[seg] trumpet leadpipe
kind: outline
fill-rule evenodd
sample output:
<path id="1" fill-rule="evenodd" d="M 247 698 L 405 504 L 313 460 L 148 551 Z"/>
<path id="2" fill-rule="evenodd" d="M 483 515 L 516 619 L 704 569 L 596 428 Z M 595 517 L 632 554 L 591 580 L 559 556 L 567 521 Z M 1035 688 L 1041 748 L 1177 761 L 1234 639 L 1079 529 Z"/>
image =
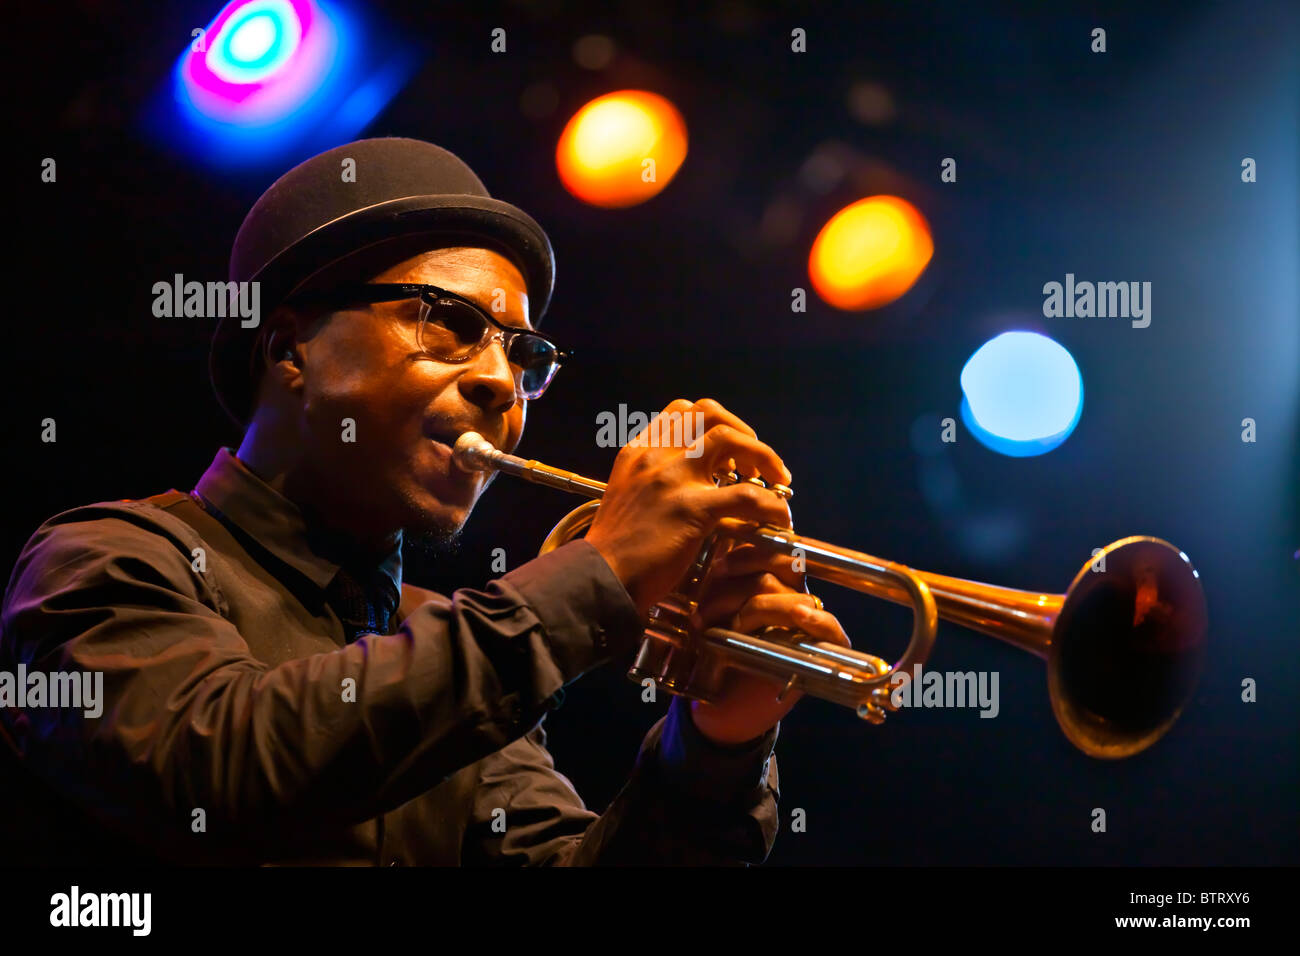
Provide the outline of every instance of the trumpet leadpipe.
<path id="1" fill-rule="evenodd" d="M 576 473 L 553 467 L 535 460 L 526 460 L 497 449 L 477 432 L 470 431 L 462 434 L 457 440 L 453 449 L 453 459 L 464 471 L 499 471 L 538 484 L 595 499 L 603 497 L 607 484 Z"/>

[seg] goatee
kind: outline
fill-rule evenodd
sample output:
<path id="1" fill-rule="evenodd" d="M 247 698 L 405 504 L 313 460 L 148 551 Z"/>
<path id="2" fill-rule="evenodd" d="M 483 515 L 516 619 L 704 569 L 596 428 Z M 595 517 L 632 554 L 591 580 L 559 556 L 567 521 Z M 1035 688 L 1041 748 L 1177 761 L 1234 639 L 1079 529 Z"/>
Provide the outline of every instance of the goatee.
<path id="1" fill-rule="evenodd" d="M 403 531 L 404 566 L 408 565 L 413 577 L 431 572 L 440 564 L 460 553 L 462 545 L 462 536 L 461 527 L 453 530 L 439 529 L 415 529 Z M 404 577 L 408 576 L 404 570 Z"/>

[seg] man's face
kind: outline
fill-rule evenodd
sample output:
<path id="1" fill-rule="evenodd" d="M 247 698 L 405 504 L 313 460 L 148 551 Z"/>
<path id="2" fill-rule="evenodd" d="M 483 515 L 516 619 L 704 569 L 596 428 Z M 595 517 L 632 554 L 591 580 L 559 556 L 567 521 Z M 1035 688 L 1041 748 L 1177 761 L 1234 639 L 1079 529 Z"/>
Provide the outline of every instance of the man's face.
<path id="1" fill-rule="evenodd" d="M 410 538 L 447 537 L 460 529 L 488 480 L 486 473 L 465 473 L 451 460 L 451 447 L 462 432 L 474 429 L 502 450 L 514 450 L 525 423 L 526 402 L 516 398 L 513 372 L 500 342 L 494 342 L 468 361 L 454 365 L 421 352 L 417 342 L 419 300 L 409 299 L 338 310 L 299 337 L 304 452 L 298 479 L 300 495 L 327 513 L 332 523 L 360 532 L 402 527 Z M 433 284 L 473 301 L 505 326 L 528 328 L 530 319 L 524 278 L 510 260 L 493 250 L 457 246 L 409 258 L 374 278 L 373 282 Z M 355 442 L 345 441 L 345 418 L 355 421 Z"/>

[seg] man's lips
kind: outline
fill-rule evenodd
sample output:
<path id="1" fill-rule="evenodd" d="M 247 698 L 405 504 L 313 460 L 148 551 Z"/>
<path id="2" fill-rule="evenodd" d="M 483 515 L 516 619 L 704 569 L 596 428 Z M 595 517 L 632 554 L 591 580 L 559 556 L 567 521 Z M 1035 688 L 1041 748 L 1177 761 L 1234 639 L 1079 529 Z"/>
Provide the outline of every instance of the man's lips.
<path id="1" fill-rule="evenodd" d="M 463 433 L 469 431 L 475 431 L 482 435 L 496 447 L 500 447 L 501 440 L 493 434 L 491 430 L 485 429 L 480 425 L 468 424 L 461 426 L 446 426 L 440 424 L 427 426 L 423 433 L 425 438 L 440 446 L 450 454 L 456 442 Z"/>
<path id="2" fill-rule="evenodd" d="M 449 493 L 449 489 L 441 482 L 449 482 L 454 486 L 461 488 L 467 495 L 480 481 L 480 475 L 468 471 L 454 464 L 454 443 L 462 432 L 442 427 L 424 430 L 423 435 L 435 462 L 434 468 L 441 475 L 445 472 L 444 476 L 434 480 L 443 490 L 443 494 Z"/>

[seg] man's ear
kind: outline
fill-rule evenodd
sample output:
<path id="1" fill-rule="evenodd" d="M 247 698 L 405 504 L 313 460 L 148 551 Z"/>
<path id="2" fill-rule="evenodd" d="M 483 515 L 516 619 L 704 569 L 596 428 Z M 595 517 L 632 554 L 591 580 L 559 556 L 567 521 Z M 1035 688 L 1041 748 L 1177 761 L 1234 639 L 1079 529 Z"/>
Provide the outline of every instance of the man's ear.
<path id="1" fill-rule="evenodd" d="M 289 307 L 279 306 L 266 317 L 249 356 L 249 376 L 253 385 L 254 407 L 259 406 L 264 399 L 267 383 L 267 373 L 288 356 L 291 361 L 297 361 L 296 338 L 297 317 Z"/>
<path id="2" fill-rule="evenodd" d="M 285 360 L 297 361 L 298 355 L 296 347 L 297 332 L 302 320 L 295 310 L 288 306 L 281 305 L 274 310 L 267 320 L 265 331 L 259 343 L 261 366 L 264 371 Z"/>

